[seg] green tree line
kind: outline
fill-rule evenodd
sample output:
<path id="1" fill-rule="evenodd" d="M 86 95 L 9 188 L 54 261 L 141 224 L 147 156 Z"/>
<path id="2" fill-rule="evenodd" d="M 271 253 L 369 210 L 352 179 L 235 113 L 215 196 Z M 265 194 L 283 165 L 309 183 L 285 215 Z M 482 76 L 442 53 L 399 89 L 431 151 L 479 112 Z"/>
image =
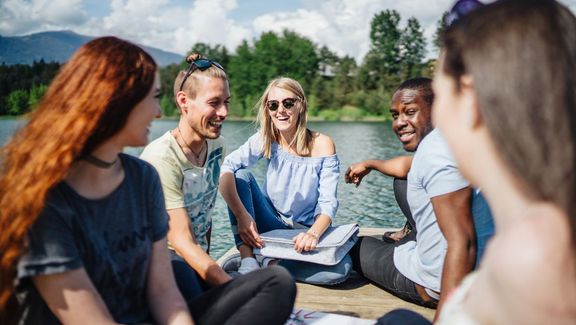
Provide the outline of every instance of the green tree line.
<path id="1" fill-rule="evenodd" d="M 31 65 L 25 65 L 21 64 L 8 66 L 4 64 L 0 65 L 0 115 L 21 115 L 26 113 L 35 107 L 45 93 L 47 86 L 56 74 L 60 66 L 60 63 L 47 63 L 42 60 Z"/>
<path id="2" fill-rule="evenodd" d="M 221 63 L 225 68 L 229 77 L 232 96 L 230 117 L 250 117 L 255 115 L 254 106 L 270 80 L 279 76 L 291 77 L 301 82 L 308 96 L 310 115 L 327 120 L 377 118 L 386 118 L 391 95 L 395 88 L 402 80 L 417 76 L 431 76 L 434 62 L 425 62 L 426 42 L 421 25 L 415 17 L 409 17 L 402 28 L 400 14 L 394 10 L 384 10 L 374 15 L 370 25 L 370 49 L 359 64 L 350 56 L 339 56 L 326 46 L 320 47 L 309 39 L 289 30 L 278 33 L 266 32 L 252 42 L 245 40 L 232 52 L 222 45 L 195 44 L 189 52 L 199 52 L 205 57 Z M 0 66 L 0 115 L 19 115 L 27 113 L 37 104 L 59 67 L 59 63 L 47 63 L 40 61 L 30 65 Z M 160 69 L 162 84 L 161 105 L 165 116 L 176 116 L 178 112 L 173 100 L 173 82 L 178 72 L 186 68 L 184 60 L 179 64 L 173 64 Z M 439 21 L 433 42 L 437 45 L 439 36 L 444 25 Z"/>

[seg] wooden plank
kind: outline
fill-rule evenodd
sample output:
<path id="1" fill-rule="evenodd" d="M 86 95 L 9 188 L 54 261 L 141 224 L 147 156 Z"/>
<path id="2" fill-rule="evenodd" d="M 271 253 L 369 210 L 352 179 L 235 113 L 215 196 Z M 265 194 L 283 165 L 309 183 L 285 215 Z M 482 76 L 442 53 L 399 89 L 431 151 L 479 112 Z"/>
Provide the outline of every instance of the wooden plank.
<path id="1" fill-rule="evenodd" d="M 345 315 L 368 319 L 376 319 L 390 311 L 399 308 L 409 309 L 418 312 L 428 319 L 432 320 L 435 310 L 422 307 L 404 301 L 394 296 L 382 289 L 368 282 L 364 279 L 354 272 L 351 276 L 344 284 L 328 287 L 317 286 L 301 283 L 297 283 L 298 291 L 296 302 L 296 306 L 301 308 Z"/>
<path id="2" fill-rule="evenodd" d="M 324 287 L 301 283 L 297 283 L 298 292 L 296 300 L 296 306 L 305 309 L 345 315 L 368 319 L 376 319 L 390 311 L 399 308 L 409 309 L 418 312 L 428 319 L 432 320 L 435 310 L 422 307 L 404 301 L 396 297 L 382 289 L 370 283 L 355 272 L 353 272 L 349 279 L 340 285 Z M 393 231 L 398 229 L 372 228 L 360 228 L 360 236 L 373 236 L 378 237 L 387 231 Z M 217 262 L 220 264 L 229 256 L 238 252 L 234 246 L 222 256 Z"/>

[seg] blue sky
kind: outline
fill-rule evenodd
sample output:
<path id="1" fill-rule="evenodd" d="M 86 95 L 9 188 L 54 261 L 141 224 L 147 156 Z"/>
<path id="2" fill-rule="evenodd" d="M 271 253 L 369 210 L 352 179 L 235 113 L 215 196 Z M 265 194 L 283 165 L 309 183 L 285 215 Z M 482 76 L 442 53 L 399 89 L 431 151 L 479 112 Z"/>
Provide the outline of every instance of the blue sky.
<path id="1" fill-rule="evenodd" d="M 271 12 L 294 11 L 302 6 L 302 1 L 285 1 L 263 0 L 238 0 L 238 7 L 231 11 L 231 18 L 244 23 L 248 23 L 255 17 Z M 85 5 L 87 10 L 93 16 L 102 18 L 110 13 L 111 9 L 111 1 L 93 0 L 86 0 Z M 190 6 L 193 1 L 187 0 L 176 0 L 170 1 L 170 5 L 183 7 Z"/>
<path id="2" fill-rule="evenodd" d="M 453 4 L 454 0 L 287 0 L 281 1 L 267 0 L 59 0 L 0 0 L 0 36 L 17 36 L 52 30 L 71 30 L 80 34 L 93 36 L 114 35 L 144 45 L 151 46 L 183 55 L 198 41 L 214 45 L 223 44 L 232 52 L 244 40 L 253 41 L 262 33 L 270 30 L 279 32 L 285 29 L 293 30 L 322 46 L 326 45 L 340 56 L 347 55 L 354 57 L 360 62 L 368 50 L 370 22 L 375 13 L 388 9 L 394 9 L 400 13 L 403 24 L 411 15 L 419 20 L 428 41 L 432 39 L 439 17 Z M 560 0 L 572 9 L 576 12 L 576 0 Z M 435 51 L 429 44 L 427 57 L 436 57 Z"/>

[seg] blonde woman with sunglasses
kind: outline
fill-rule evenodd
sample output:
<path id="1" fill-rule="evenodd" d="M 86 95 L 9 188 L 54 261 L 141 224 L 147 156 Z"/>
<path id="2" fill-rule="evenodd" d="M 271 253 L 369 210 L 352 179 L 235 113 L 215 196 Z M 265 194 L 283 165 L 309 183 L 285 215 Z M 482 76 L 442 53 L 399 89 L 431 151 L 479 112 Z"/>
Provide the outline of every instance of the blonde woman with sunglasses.
<path id="1" fill-rule="evenodd" d="M 314 250 L 321 236 L 331 224 L 338 208 L 337 191 L 340 164 L 331 137 L 307 129 L 307 100 L 302 86 L 295 80 L 283 77 L 271 81 L 257 104 L 259 131 L 226 158 L 223 164 L 220 179 L 220 191 L 229 208 L 229 214 L 235 241 L 241 256 L 239 273 L 247 273 L 272 263 L 277 263 L 289 270 L 296 280 L 309 283 L 327 285 L 341 283 L 347 278 L 351 269 L 351 259 L 347 255 L 338 265 L 330 266 L 289 260 L 273 261 L 266 259 L 262 261 L 262 266 L 254 257 L 252 248 L 260 248 L 264 245 L 259 233 L 276 229 L 307 228 L 308 230 L 293 238 L 294 248 L 298 253 Z M 266 185 L 261 189 L 252 174 L 248 169 L 261 159 L 267 159 Z"/>

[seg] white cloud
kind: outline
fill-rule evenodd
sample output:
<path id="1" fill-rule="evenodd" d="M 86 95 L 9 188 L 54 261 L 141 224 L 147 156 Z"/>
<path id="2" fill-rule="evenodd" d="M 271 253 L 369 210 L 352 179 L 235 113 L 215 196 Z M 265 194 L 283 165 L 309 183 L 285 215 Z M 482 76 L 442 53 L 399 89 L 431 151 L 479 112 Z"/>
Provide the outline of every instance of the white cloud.
<path id="1" fill-rule="evenodd" d="M 243 39 L 252 39 L 252 32 L 229 19 L 229 12 L 237 7 L 236 0 L 198 0 L 189 6 L 180 6 L 174 5 L 168 0 L 112 0 L 111 5 L 111 12 L 100 20 L 92 22 L 78 31 L 95 35 L 102 35 L 106 34 L 119 36 L 142 44 L 178 53 L 183 55 L 191 49 L 192 45 L 198 42 L 202 42 L 214 45 L 219 44 L 225 44 L 229 50 L 233 51 Z"/>
<path id="2" fill-rule="evenodd" d="M 229 50 L 233 51 L 243 40 L 252 38 L 252 32 L 229 18 L 229 13 L 237 7 L 236 0 L 197 0 L 192 8 L 187 11 L 185 16 L 175 27 L 175 39 L 179 52 L 185 52 L 189 50 L 194 43 L 201 42 L 212 44 L 224 44 Z"/>
<path id="3" fill-rule="evenodd" d="M 340 55 L 348 54 L 360 61 L 369 49 L 369 42 L 370 22 L 375 14 L 386 9 L 397 10 L 402 18 L 401 27 L 411 15 L 416 17 L 423 26 L 426 38 L 430 41 L 436 29 L 436 23 L 443 13 L 451 4 L 452 0 L 419 1 L 371 0 L 352 1 L 340 0 L 322 1 L 318 0 L 309 0 L 304 3 L 306 8 L 290 13 L 276 13 L 260 16 L 253 23 L 254 30 L 259 33 L 270 30 L 279 31 L 286 29 L 290 29 L 313 40 L 321 45 L 325 45 Z"/>
<path id="4" fill-rule="evenodd" d="M 14 0 L 5 0 L 0 3 L 0 34 L 5 35 L 12 35 L 27 34 L 41 31 L 65 29 L 74 29 L 85 23 L 88 19 L 88 15 L 82 8 L 82 0 L 34 0 L 30 1 Z"/>
<path id="5" fill-rule="evenodd" d="M 167 26 L 162 22 L 167 18 L 162 16 L 166 11 L 163 7 L 168 4 L 168 0 L 111 0 L 111 13 L 97 21 L 94 21 L 81 30 L 82 33 L 90 33 L 93 35 L 114 35 L 147 45 L 162 47 L 156 44 L 158 34 L 164 38 L 167 33 Z"/>
<path id="6" fill-rule="evenodd" d="M 196 41 L 211 44 L 223 44 L 232 52 L 244 39 L 251 41 L 265 31 L 280 31 L 290 29 L 310 39 L 321 46 L 325 45 L 340 55 L 350 55 L 360 61 L 369 49 L 369 37 L 370 23 L 374 15 L 382 10 L 391 9 L 398 11 L 402 18 L 401 27 L 411 15 L 417 18 L 423 27 L 425 36 L 430 43 L 436 29 L 436 24 L 442 13 L 452 5 L 454 0 L 304 0 L 300 0 L 301 8 L 296 10 L 271 12 L 255 17 L 249 22 L 238 22 L 232 18 L 243 0 L 113 0 L 106 2 L 87 0 L 0 0 L 0 34 L 7 36 L 28 34 L 41 31 L 70 29 L 81 34 L 96 36 L 115 35 L 142 44 L 185 55 Z M 105 7 L 109 4 L 109 12 L 98 17 L 87 14 L 88 2 Z M 560 0 L 572 9 L 576 12 L 576 0 Z M 429 44 L 428 58 L 436 55 Z"/>

